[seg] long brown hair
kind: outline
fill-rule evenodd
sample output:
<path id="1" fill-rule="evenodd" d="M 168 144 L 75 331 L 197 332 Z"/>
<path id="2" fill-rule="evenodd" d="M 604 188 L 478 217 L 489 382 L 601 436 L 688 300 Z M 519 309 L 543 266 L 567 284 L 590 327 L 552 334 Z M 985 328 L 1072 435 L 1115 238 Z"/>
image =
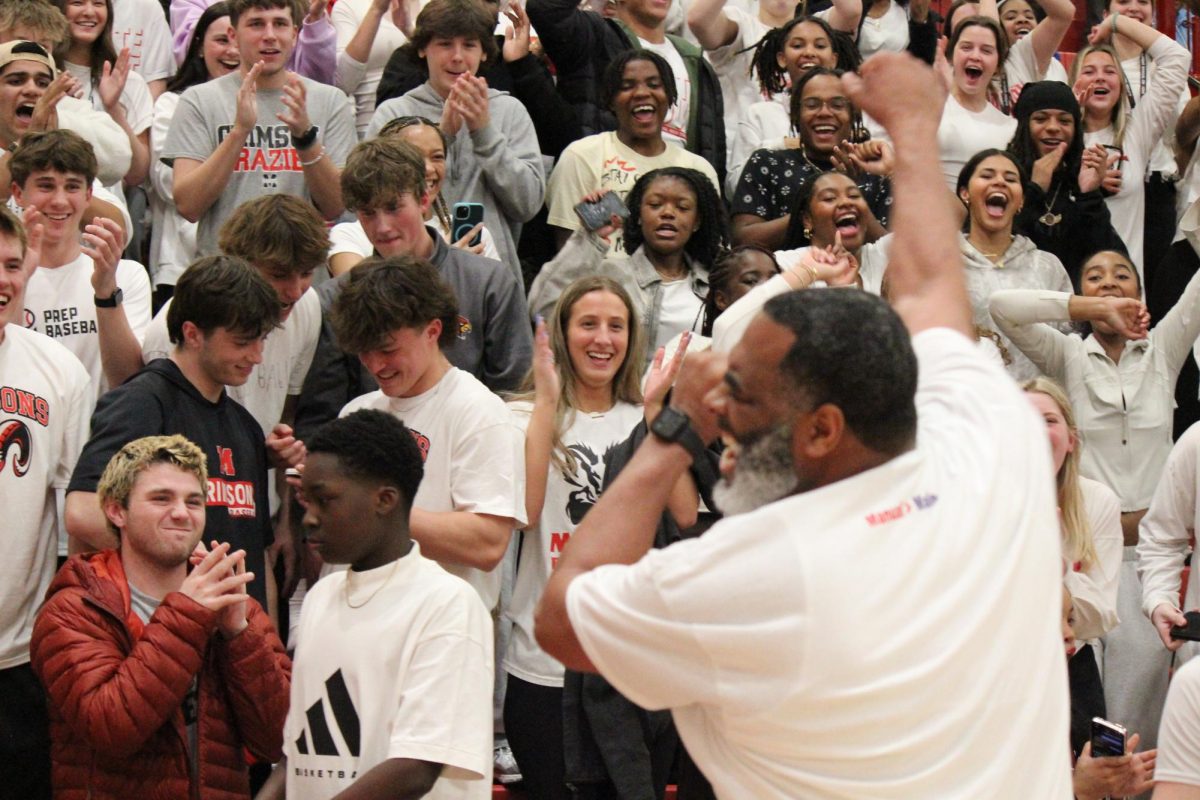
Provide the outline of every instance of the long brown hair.
<path id="1" fill-rule="evenodd" d="M 559 298 L 546 322 L 561 389 L 555 416 L 551 461 L 556 468 L 573 473 L 577 466 L 574 456 L 565 446 L 563 436 L 571 426 L 578 405 L 577 392 L 578 379 L 567 345 L 567 331 L 574 306 L 585 295 L 598 291 L 608 292 L 618 297 L 626 308 L 628 329 L 628 342 L 624 360 L 613 377 L 611 388 L 613 404 L 621 401 L 640 405 L 643 401 L 640 382 L 642 373 L 643 331 L 639 316 L 630 295 L 618 282 L 607 276 L 594 275 L 580 278 L 568 286 Z M 514 399 L 532 402 L 534 397 L 533 369 L 527 373 L 520 393 Z"/>

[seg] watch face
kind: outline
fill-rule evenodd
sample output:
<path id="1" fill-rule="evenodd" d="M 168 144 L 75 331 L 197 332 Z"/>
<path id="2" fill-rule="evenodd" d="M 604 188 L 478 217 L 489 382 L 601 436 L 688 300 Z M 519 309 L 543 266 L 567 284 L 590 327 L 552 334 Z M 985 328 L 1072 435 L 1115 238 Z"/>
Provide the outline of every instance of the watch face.
<path id="1" fill-rule="evenodd" d="M 668 406 L 663 408 L 653 425 L 654 432 L 666 439 L 673 441 L 677 439 L 686 429 L 689 423 L 688 416 Z"/>

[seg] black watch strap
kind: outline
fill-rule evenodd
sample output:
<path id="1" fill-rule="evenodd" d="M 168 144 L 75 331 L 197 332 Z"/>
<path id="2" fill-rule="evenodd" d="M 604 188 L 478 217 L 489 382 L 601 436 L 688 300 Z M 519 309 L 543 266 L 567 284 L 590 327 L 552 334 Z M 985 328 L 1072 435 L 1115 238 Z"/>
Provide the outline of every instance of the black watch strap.
<path id="1" fill-rule="evenodd" d="M 658 415 L 650 426 L 650 431 L 661 440 L 668 443 L 678 444 L 684 447 L 692 457 L 694 461 L 704 458 L 707 449 L 704 443 L 690 424 L 690 420 L 686 414 L 670 406 L 665 406 Z"/>
<path id="2" fill-rule="evenodd" d="M 98 308 L 114 308 L 119 306 L 123 299 L 123 291 L 119 286 L 109 298 L 101 298 L 94 295 L 94 306 Z"/>
<path id="3" fill-rule="evenodd" d="M 307 148 L 316 142 L 318 134 L 318 127 L 314 125 L 301 135 L 292 137 L 292 144 L 294 148 L 298 150 Z"/>

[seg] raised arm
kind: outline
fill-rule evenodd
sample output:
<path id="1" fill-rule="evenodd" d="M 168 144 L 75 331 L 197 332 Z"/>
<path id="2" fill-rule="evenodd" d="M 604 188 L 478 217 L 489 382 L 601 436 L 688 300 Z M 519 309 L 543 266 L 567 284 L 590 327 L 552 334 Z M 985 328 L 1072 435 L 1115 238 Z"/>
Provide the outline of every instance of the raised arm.
<path id="1" fill-rule="evenodd" d="M 724 13 L 725 0 L 693 0 L 687 14 L 687 25 L 704 50 L 714 50 L 732 43 L 737 35 L 739 28 L 738 24 Z M 843 3 L 847 0 L 838 0 Z"/>
<path id="2" fill-rule="evenodd" d="M 525 498 L 527 523 L 525 531 L 538 526 L 544 505 L 552 454 L 556 411 L 561 391 L 560 381 L 549 342 L 549 337 L 544 319 L 539 318 L 535 336 L 533 370 L 535 389 L 535 398 L 526 429 L 524 446 L 526 478 L 525 485 Z"/>
<path id="3" fill-rule="evenodd" d="M 1046 15 L 1044 19 L 1028 34 L 1032 41 L 1033 50 L 1039 77 L 1044 77 L 1054 55 L 1073 21 L 1074 7 L 1072 0 L 1040 0 L 1040 4 Z"/>
<path id="4" fill-rule="evenodd" d="M 965 281 L 965 273 L 957 242 L 958 216 L 945 189 L 938 158 L 937 131 L 945 96 L 931 68 L 906 53 L 878 53 L 864 64 L 861 77 L 850 73 L 842 78 L 849 96 L 862 110 L 883 125 L 891 137 L 895 151 L 895 169 L 892 179 L 893 202 L 892 227 L 894 234 L 887 271 L 892 305 L 913 334 L 932 327 L 949 327 L 973 338 L 974 326 Z"/>
<path id="5" fill-rule="evenodd" d="M 834 30 L 855 34 L 858 30 L 860 20 L 863 13 L 864 0 L 832 0 L 832 8 L 826 20 Z"/>

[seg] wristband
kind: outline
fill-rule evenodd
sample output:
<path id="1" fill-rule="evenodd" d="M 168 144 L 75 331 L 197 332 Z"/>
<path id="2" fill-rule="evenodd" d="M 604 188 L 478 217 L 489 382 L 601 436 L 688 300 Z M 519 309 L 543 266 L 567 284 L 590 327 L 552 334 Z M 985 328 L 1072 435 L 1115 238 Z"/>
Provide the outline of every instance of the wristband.
<path id="1" fill-rule="evenodd" d="M 300 160 L 299 164 L 303 167 L 308 167 L 313 165 L 320 161 L 325 155 L 325 150 L 323 145 L 315 157 L 308 161 Z"/>

